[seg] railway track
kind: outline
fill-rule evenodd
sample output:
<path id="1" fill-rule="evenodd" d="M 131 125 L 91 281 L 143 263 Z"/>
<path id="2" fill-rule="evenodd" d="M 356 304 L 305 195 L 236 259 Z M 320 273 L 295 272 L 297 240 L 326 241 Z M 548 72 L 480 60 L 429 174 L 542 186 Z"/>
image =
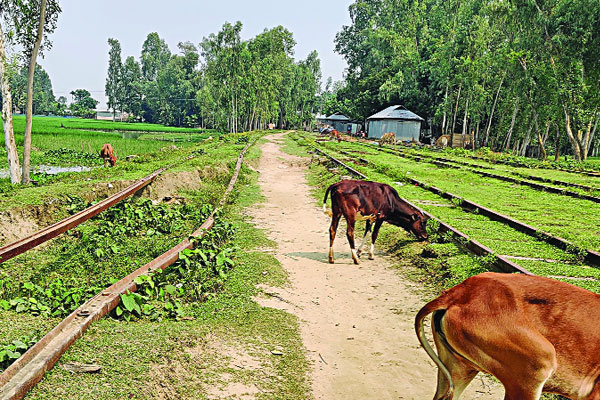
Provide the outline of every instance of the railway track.
<path id="1" fill-rule="evenodd" d="M 453 161 L 447 160 L 443 161 L 432 157 L 411 155 L 405 153 L 400 151 L 385 147 L 377 149 L 381 151 L 386 151 L 397 156 L 418 161 L 422 161 L 447 168 L 463 169 L 475 173 L 479 175 L 517 184 L 531 187 L 535 189 L 548 192 L 596 202 L 600 204 L 600 197 L 580 193 L 568 190 L 558 187 L 545 185 L 529 181 L 526 179 L 538 180 L 548 182 L 548 179 L 528 176 L 524 179 L 520 179 L 479 170 L 475 168 L 464 165 L 466 163 L 460 163 L 463 165 L 454 165 Z M 550 180 L 552 183 L 565 186 L 576 187 L 589 191 L 598 190 L 592 187 L 555 180 Z"/>
<path id="2" fill-rule="evenodd" d="M 439 232 L 444 233 L 450 233 L 458 243 L 474 254 L 481 256 L 490 256 L 494 257 L 494 263 L 497 268 L 505 272 L 517 272 L 532 275 L 532 273 L 510 260 L 505 256 L 496 253 L 488 247 L 477 241 L 471 238 L 456 228 L 445 222 L 407 200 L 403 198 L 402 200 L 413 209 L 422 213 L 439 224 Z M 313 145 L 310 145 L 311 148 L 329 158 L 332 162 L 345 168 L 354 175 L 364 179 L 370 179 L 364 174 L 357 171 L 343 162 Z"/>
<path id="3" fill-rule="evenodd" d="M 476 212 L 486 216 L 491 219 L 500 222 L 528 235 L 534 238 L 540 239 L 560 249 L 575 255 L 581 254 L 581 252 L 585 252 L 585 261 L 589 264 L 600 269 L 600 253 L 589 249 L 581 249 L 564 239 L 553 235 L 542 230 L 505 215 L 457 195 L 442 190 L 432 185 L 427 184 L 414 178 L 406 178 L 413 184 L 449 200 L 455 200 L 454 204 L 456 204 L 468 212 Z M 360 158 L 362 163 L 374 164 L 370 161 Z M 340 150 L 340 153 L 351 156 L 350 153 Z"/>
<path id="4" fill-rule="evenodd" d="M 500 170 L 493 167 L 470 163 L 463 161 L 451 159 L 443 157 L 438 157 L 418 153 L 417 155 L 412 155 L 415 157 L 422 157 L 448 163 L 461 165 L 472 168 L 479 169 L 494 170 L 498 172 L 502 172 L 518 176 L 525 179 L 557 185 L 576 188 L 586 191 L 600 191 L 600 187 L 592 187 L 592 186 L 569 182 L 527 174 L 516 171 L 505 170 Z"/>
<path id="5" fill-rule="evenodd" d="M 179 257 L 180 250 L 193 248 L 193 238 L 201 238 L 213 227 L 217 210 L 224 205 L 238 178 L 246 151 L 255 141 L 251 141 L 244 148 L 238 157 L 234 173 L 220 201 L 206 221 L 194 232 L 190 236 L 169 250 L 104 290 L 86 302 L 63 320 L 17 360 L 6 369 L 0 376 L 0 400 L 11 400 L 22 399 L 33 386 L 42 379 L 45 373 L 50 370 L 71 345 L 87 330 L 91 323 L 100 319 L 116 307 L 119 303 L 121 294 L 136 291 L 137 287 L 135 279 L 140 276 L 159 269 L 163 269 L 174 263 Z"/>
<path id="6" fill-rule="evenodd" d="M 0 264 L 39 245 L 75 227 L 97 215 L 137 192 L 150 184 L 162 173 L 176 164 L 172 164 L 157 170 L 133 184 L 101 201 L 96 204 L 85 209 L 52 225 L 44 228 L 26 237 L 0 247 Z M 194 157 L 193 154 L 182 161 L 186 161 Z"/>
<path id="7" fill-rule="evenodd" d="M 515 167 L 529 167 L 524 163 L 512 162 L 510 161 L 494 160 L 472 155 L 471 158 L 495 164 L 500 164 L 507 165 Z M 559 168 L 546 168 L 544 169 L 560 171 L 567 173 L 578 174 L 586 176 L 595 177 L 600 178 L 600 172 L 593 172 L 578 170 L 571 170 Z"/>
<path id="8" fill-rule="evenodd" d="M 443 219 L 454 225 L 454 221 L 468 228 L 462 235 L 478 238 L 482 236 L 491 236 L 480 240 L 484 246 L 489 245 L 487 254 L 500 254 L 503 258 L 513 261 L 522 268 L 544 275 L 559 276 L 570 282 L 590 275 L 597 279 L 600 275 L 583 262 L 596 267 L 600 259 L 600 255 L 593 251 L 587 251 L 585 259 L 581 260 L 581 255 L 577 248 L 567 241 L 549 234 L 544 235 L 541 230 L 501 214 L 470 201 L 427 185 L 418 185 L 421 190 L 426 189 L 438 199 L 425 196 L 419 193 L 412 196 L 417 198 L 428 197 L 422 204 L 431 211 L 437 207 L 444 206 L 446 210 L 461 209 L 461 213 L 446 211 L 450 219 Z M 359 164 L 374 164 L 365 158 L 355 157 L 354 160 Z M 440 197 L 447 201 L 443 204 L 439 204 Z M 515 249 L 511 249 L 511 242 L 515 243 Z M 476 254 L 481 254 L 475 251 L 468 249 Z M 413 179 L 413 185 L 418 183 Z M 381 181 L 386 179 L 377 177 Z"/>
<path id="9" fill-rule="evenodd" d="M 573 253 L 587 252 L 589 261 L 597 263 L 598 258 L 596 245 L 594 240 L 589 240 L 580 233 L 570 236 L 576 240 L 558 240 L 562 235 L 555 230 L 554 233 L 548 234 L 546 239 L 561 248 L 566 249 Z M 506 213 L 511 214 L 521 214 L 524 212 L 536 211 L 536 207 L 532 209 L 530 204 L 514 202 L 515 194 L 521 195 L 510 187 L 503 186 L 499 192 L 499 197 L 494 200 L 494 204 L 500 204 L 504 201 L 506 204 L 500 208 Z M 546 216 L 540 219 L 536 218 L 529 218 L 529 223 L 523 223 L 523 232 L 527 232 L 536 237 L 544 236 L 542 232 L 553 232 L 552 226 L 564 226 L 561 224 L 557 224 L 557 220 L 551 218 L 551 214 L 546 214 Z M 559 199 L 551 193 L 542 197 L 535 197 L 535 201 L 547 202 L 551 202 L 556 204 L 564 204 L 564 208 L 574 211 L 580 210 L 580 208 L 585 208 L 585 213 L 580 215 L 588 215 L 595 218 L 594 205 L 584 205 L 581 200 L 565 200 L 561 203 Z M 426 189 L 430 189 L 431 182 L 423 182 L 412 177 L 416 171 L 411 167 L 411 161 L 399 161 L 400 164 L 393 169 L 398 169 L 412 171 L 412 175 L 406 174 L 396 174 L 398 179 L 409 181 Z M 471 193 L 472 189 L 464 184 L 460 185 L 449 184 L 445 184 L 446 181 L 469 179 L 461 175 L 455 173 L 444 177 L 442 186 L 452 186 L 466 193 Z M 587 221 L 580 216 L 577 219 L 569 218 L 570 214 L 575 217 L 579 213 L 573 212 L 564 214 L 564 221 L 572 221 L 573 229 L 584 233 L 588 231 L 589 222 L 585 222 L 585 231 L 581 231 L 582 221 Z M 368 156 L 373 156 L 379 153 L 372 151 L 368 152 L 358 151 L 367 149 L 372 150 L 372 146 L 367 146 L 351 144 L 347 144 L 344 149 L 352 151 L 357 154 L 362 153 Z M 545 230 L 539 229 L 535 232 L 527 227 L 533 223 L 537 225 L 538 219 Z M 488 203 L 488 209 L 491 199 L 489 195 L 478 194 L 481 201 Z M 454 198 L 458 203 L 462 203 L 465 198 L 448 193 L 448 198 Z M 437 173 L 432 173 L 431 178 L 439 183 L 441 176 Z M 368 163 L 375 160 L 368 160 L 364 158 L 356 158 L 363 164 Z M 447 193 L 442 190 L 434 187 L 433 191 L 442 192 Z M 388 158 L 386 168 L 392 169 Z M 593 246 L 585 246 L 580 243 L 590 243 L 591 242 Z M 476 185 L 484 185 L 487 183 L 479 181 Z M 558 207 L 555 212 L 563 214 Z M 563 229 L 557 229 L 558 232 L 567 232 Z M 593 249 L 589 251 L 583 250 L 587 247 Z M 472 193 L 485 193 L 480 190 Z M 467 208 L 473 208 L 466 203 Z M 564 225 L 565 228 L 571 225 Z M 374 167 L 380 170 L 382 168 Z M 529 196 L 525 193 L 523 196 Z M 508 221 L 506 222 L 512 224 L 512 222 Z"/>

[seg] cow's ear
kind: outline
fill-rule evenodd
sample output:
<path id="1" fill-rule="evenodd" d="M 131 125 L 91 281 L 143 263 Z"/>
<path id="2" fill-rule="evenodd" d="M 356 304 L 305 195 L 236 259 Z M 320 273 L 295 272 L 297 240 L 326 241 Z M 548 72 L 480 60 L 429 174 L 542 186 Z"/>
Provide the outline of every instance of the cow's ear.
<path id="1" fill-rule="evenodd" d="M 415 214 L 412 214 L 410 218 L 411 218 L 412 221 L 417 221 L 418 219 L 418 214 L 414 213 Z"/>

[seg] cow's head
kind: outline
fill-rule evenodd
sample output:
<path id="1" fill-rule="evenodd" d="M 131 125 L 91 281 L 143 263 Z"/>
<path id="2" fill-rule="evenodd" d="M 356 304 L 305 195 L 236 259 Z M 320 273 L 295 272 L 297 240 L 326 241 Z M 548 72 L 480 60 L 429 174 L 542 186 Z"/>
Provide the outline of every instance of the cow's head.
<path id="1" fill-rule="evenodd" d="M 110 161 L 111 167 L 114 167 L 116 164 L 116 157 L 113 155 L 110 156 Z"/>
<path id="2" fill-rule="evenodd" d="M 414 213 L 409 215 L 409 230 L 416 236 L 419 241 L 423 241 L 429 238 L 426 229 L 426 221 L 427 221 L 425 216 L 419 212 Z"/>
<path id="3" fill-rule="evenodd" d="M 420 242 L 429 238 L 426 230 L 426 217 L 419 211 L 410 209 L 410 212 L 403 211 L 397 212 L 388 222 L 395 225 L 400 226 L 407 231 L 413 233 Z"/>

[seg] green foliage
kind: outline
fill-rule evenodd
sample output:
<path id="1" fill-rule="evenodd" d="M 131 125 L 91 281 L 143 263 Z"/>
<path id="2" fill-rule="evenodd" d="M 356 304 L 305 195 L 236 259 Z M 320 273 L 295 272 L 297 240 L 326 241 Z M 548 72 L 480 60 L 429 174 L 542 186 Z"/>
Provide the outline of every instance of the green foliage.
<path id="1" fill-rule="evenodd" d="M 599 53 L 600 40 L 595 22 L 600 15 L 600 4 L 593 0 L 531 2 L 523 0 L 510 2 L 469 0 L 465 1 L 444 1 L 434 0 L 398 2 L 393 0 L 371 1 L 356 0 L 348 7 L 351 21 L 335 37 L 336 51 L 344 57 L 349 66 L 344 81 L 324 96 L 328 111 L 340 111 L 356 119 L 363 119 L 390 104 L 401 104 L 423 116 L 431 118 L 434 135 L 458 133 L 476 133 L 478 144 L 501 150 L 513 149 L 516 154 L 547 156 L 544 148 L 549 146 L 573 153 L 576 163 L 584 160 L 590 149 L 598 149 L 600 141 L 594 133 L 599 119 L 598 107 L 600 99 L 599 68 L 592 55 Z"/>
<path id="2" fill-rule="evenodd" d="M 137 292 L 122 294 L 120 302 L 114 312 L 115 317 L 129 320 L 133 317 L 147 317 L 153 320 L 165 318 L 180 318 L 184 316 L 184 302 L 192 304 L 203 302 L 215 296 L 221 289 L 227 279 L 229 270 L 234 266 L 232 256 L 235 249 L 228 245 L 235 232 L 234 227 L 226 221 L 218 219 L 212 229 L 208 231 L 204 237 L 198 240 L 194 240 L 194 250 L 186 249 L 180 252 L 178 260 L 163 271 L 157 270 L 145 275 L 136 278 Z"/>
<path id="3" fill-rule="evenodd" d="M 72 163 L 79 165 L 89 165 L 93 166 L 102 164 L 102 161 L 97 153 L 93 153 L 64 148 L 60 148 L 52 150 L 48 150 L 43 153 L 43 161 L 53 165 L 65 162 Z"/>
<path id="4" fill-rule="evenodd" d="M 92 118 L 96 115 L 94 110 L 98 103 L 98 101 L 92 98 L 90 92 L 84 89 L 76 89 L 70 93 L 74 98 L 73 104 L 71 102 L 70 109 L 72 115 L 84 118 Z"/>
<path id="5" fill-rule="evenodd" d="M 30 335 L 23 335 L 9 343 L 8 344 L 0 345 L 0 371 L 4 370 L 11 364 L 19 358 L 20 358 L 22 354 L 35 344 L 39 339 L 40 333 L 36 331 Z"/>

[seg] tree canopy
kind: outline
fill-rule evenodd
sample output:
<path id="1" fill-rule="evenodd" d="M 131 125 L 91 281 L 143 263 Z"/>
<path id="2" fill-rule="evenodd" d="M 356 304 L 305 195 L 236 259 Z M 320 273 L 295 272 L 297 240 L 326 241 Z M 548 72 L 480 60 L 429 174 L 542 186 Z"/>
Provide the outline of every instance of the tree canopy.
<path id="1" fill-rule="evenodd" d="M 313 113 L 317 111 L 321 77 L 320 61 L 316 52 L 311 52 L 305 60 L 295 61 L 293 57 L 295 43 L 292 33 L 281 26 L 269 29 L 248 40 L 241 40 L 242 22 L 224 24 L 220 31 L 204 38 L 197 46 L 191 42 L 179 42 L 177 54 L 173 54 L 164 41 L 156 32 L 150 33 L 143 44 L 139 63 L 131 56 L 127 57 L 117 81 L 112 80 L 117 74 L 109 71 L 106 94 L 122 92 L 121 104 L 110 102 L 136 117 L 146 121 L 178 126 L 199 126 L 233 132 L 263 128 L 270 122 L 282 126 L 307 126 L 313 119 Z M 111 54 L 116 53 L 114 41 L 111 45 Z"/>
<path id="2" fill-rule="evenodd" d="M 364 118 L 387 105 L 399 103 L 423 116 L 430 116 L 435 134 L 474 133 L 480 144 L 491 145 L 498 149 L 512 149 L 523 154 L 531 147 L 543 158 L 550 135 L 566 136 L 576 160 L 585 158 L 592 143 L 597 122 L 600 116 L 600 66 L 595 59 L 600 52 L 600 2 L 592 0 L 358 0 L 349 6 L 351 24 L 342 28 L 335 38 L 336 50 L 347 60 L 348 68 L 344 83 L 335 93 L 336 101 L 328 100 L 337 110 L 355 118 Z"/>

